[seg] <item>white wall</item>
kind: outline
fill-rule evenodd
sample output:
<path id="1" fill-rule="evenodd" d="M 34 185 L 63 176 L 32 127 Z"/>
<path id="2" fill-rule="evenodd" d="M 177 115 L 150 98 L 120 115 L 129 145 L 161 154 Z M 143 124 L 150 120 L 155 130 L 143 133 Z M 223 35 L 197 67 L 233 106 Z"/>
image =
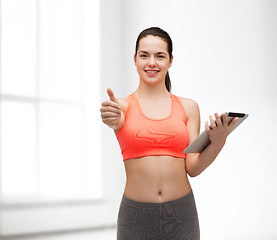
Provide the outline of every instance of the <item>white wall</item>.
<path id="1" fill-rule="evenodd" d="M 214 163 L 198 177 L 191 180 L 199 212 L 202 239 L 220 240 L 227 239 L 277 239 L 277 231 L 275 227 L 277 218 L 277 191 L 274 183 L 277 182 L 276 169 L 277 165 L 274 150 L 276 141 L 274 136 L 277 132 L 275 121 L 277 117 L 276 104 L 277 50 L 276 46 L 277 38 L 277 2 L 273 0 L 245 0 L 205 1 L 135 0 L 131 1 L 125 0 L 110 1 L 104 0 L 102 4 L 102 44 L 101 75 L 102 83 L 101 92 L 102 100 L 106 99 L 106 87 L 113 88 L 117 96 L 126 96 L 138 87 L 138 77 L 133 62 L 133 57 L 136 38 L 140 31 L 151 26 L 161 26 L 172 36 L 174 61 L 170 73 L 174 94 L 196 100 L 200 108 L 202 121 L 201 131 L 209 115 L 215 112 L 233 111 L 249 113 L 249 117 L 229 138 L 226 145 Z M 111 184 L 117 182 L 114 192 L 110 194 L 118 200 L 123 191 L 125 176 L 120 150 L 112 131 L 104 126 L 102 130 L 106 176 Z"/>
<path id="2" fill-rule="evenodd" d="M 108 96 L 106 90 L 108 87 L 112 88 L 116 96 L 120 96 L 122 88 L 119 83 L 122 74 L 120 70 L 121 60 L 120 61 L 121 47 L 121 37 L 122 39 L 121 30 L 121 5 L 119 0 L 115 1 L 109 0 L 101 0 L 100 24 L 101 28 L 100 39 L 100 62 L 101 68 L 100 73 L 101 85 L 100 83 L 101 95 L 101 102 L 108 99 Z M 113 201 L 115 213 L 114 216 L 114 223 L 116 222 L 117 214 L 120 202 L 124 189 L 125 176 L 124 167 L 119 146 L 114 133 L 113 130 L 109 129 L 106 125 L 102 124 L 102 137 L 101 141 L 104 173 L 103 172 L 104 192 L 105 198 Z M 99 118 L 100 116 L 100 110 L 99 112 Z M 100 108 L 100 103 L 99 104 L 99 110 Z"/>

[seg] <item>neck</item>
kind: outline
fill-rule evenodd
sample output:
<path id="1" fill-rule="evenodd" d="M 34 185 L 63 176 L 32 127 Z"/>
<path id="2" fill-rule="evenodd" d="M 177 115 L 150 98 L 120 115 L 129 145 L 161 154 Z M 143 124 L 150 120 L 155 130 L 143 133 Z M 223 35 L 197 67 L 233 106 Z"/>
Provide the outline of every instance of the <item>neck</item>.
<path id="1" fill-rule="evenodd" d="M 169 94 L 168 90 L 167 90 L 164 82 L 159 83 L 161 84 L 151 85 L 147 84 L 141 80 L 139 86 L 135 92 L 136 93 L 138 97 L 153 98 L 164 97 L 168 97 L 169 95 Z"/>

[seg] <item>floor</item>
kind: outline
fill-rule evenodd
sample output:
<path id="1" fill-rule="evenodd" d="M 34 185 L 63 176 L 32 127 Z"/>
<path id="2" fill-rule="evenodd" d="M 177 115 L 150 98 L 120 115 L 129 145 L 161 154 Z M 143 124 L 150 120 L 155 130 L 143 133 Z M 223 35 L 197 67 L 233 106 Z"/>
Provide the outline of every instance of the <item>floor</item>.
<path id="1" fill-rule="evenodd" d="M 56 234 L 40 235 L 24 237 L 18 237 L 20 236 L 14 237 L 2 238 L 0 237 L 1 240 L 115 240 L 116 238 L 116 229 L 114 228 L 107 228 L 107 229 L 88 231 L 78 232 L 62 233 Z"/>

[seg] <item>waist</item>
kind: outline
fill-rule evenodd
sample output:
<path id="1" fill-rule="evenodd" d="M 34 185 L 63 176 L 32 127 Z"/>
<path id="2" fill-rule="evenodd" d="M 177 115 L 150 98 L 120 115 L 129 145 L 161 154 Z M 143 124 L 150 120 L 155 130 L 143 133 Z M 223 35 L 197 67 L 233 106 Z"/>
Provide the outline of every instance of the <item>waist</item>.
<path id="1" fill-rule="evenodd" d="M 125 196 L 127 195 L 123 194 L 122 199 L 125 203 L 126 205 L 126 203 L 134 206 L 134 204 L 139 207 L 145 209 L 149 208 L 149 207 L 153 209 L 153 207 L 158 207 L 162 205 L 171 204 L 180 204 L 180 206 L 184 206 L 184 201 L 187 201 L 188 198 L 193 198 L 194 200 L 194 195 L 192 190 L 190 191 L 184 195 L 180 197 L 176 198 L 172 200 L 160 202 L 148 202 L 133 200 Z"/>
<path id="2" fill-rule="evenodd" d="M 152 202 L 160 202 L 169 201 L 177 198 L 183 196 L 191 191 L 191 187 L 189 182 L 187 176 L 184 159 L 168 156 L 150 156 L 128 160 L 124 161 L 127 178 L 124 194 L 128 198 L 139 201 Z"/>

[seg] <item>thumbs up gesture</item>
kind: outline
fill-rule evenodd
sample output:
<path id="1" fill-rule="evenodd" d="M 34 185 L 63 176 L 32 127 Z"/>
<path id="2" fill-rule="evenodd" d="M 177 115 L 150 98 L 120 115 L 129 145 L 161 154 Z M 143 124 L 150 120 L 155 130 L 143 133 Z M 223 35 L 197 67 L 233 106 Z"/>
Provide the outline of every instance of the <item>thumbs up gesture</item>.
<path id="1" fill-rule="evenodd" d="M 100 109 L 101 113 L 102 121 L 111 128 L 115 130 L 121 128 L 124 122 L 124 114 L 121 108 L 120 104 L 118 100 L 115 96 L 113 92 L 109 87 L 107 90 L 107 93 L 110 99 L 106 101 L 103 102 Z"/>

